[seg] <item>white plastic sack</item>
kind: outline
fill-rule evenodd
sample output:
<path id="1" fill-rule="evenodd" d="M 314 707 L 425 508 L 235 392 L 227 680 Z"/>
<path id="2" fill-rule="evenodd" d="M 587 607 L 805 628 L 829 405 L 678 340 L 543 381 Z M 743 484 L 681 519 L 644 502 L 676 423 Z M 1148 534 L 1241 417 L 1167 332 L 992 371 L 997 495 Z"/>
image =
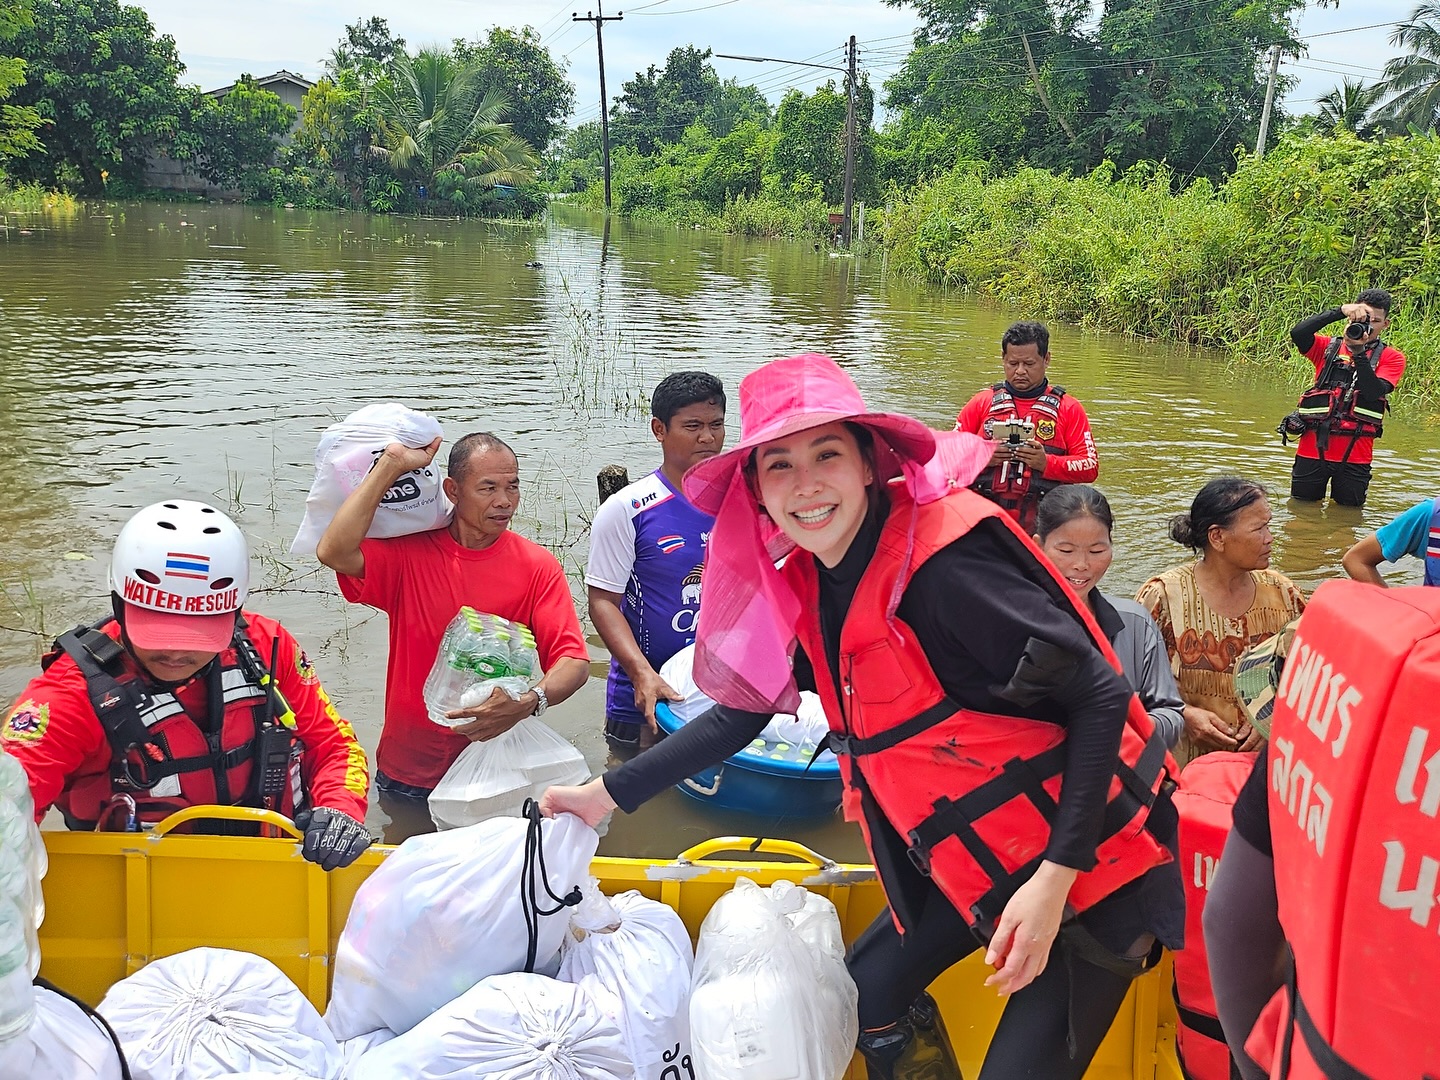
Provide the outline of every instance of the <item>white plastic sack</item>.
<path id="1" fill-rule="evenodd" d="M 248 953 L 212 948 L 198 948 L 154 961 L 112 987 L 96 1010 L 113 1026 L 124 1048 L 134 1080 L 196 1080 L 248 1071 L 294 1072 L 330 1080 L 339 1075 L 340 1051 L 331 1033 L 303 993 L 271 961 Z"/>
<path id="2" fill-rule="evenodd" d="M 818 746 L 826 740 L 830 729 L 819 695 L 811 691 L 800 691 L 801 701 L 796 714 L 775 714 L 760 736 L 768 742 L 793 746 L 808 747 Z"/>
<path id="3" fill-rule="evenodd" d="M 524 969 L 528 938 L 521 897 L 528 819 L 496 818 L 473 826 L 408 839 L 359 887 L 338 945 L 332 995 L 325 1018 L 336 1037 L 345 1040 L 384 1028 L 402 1034 L 433 1012 L 490 976 Z M 556 907 L 545 891 L 545 878 L 552 894 L 563 897 L 586 881 L 598 843 L 598 834 L 572 814 L 542 821 L 539 828 L 546 872 L 543 879 L 534 861 L 529 864 L 540 909 Z M 568 923 L 568 908 L 554 915 L 539 917 L 535 968 L 556 960 Z"/>
<path id="4" fill-rule="evenodd" d="M 682 696 L 683 700 L 668 702 L 669 707 L 678 719 L 687 723 L 695 719 L 716 703 L 695 685 L 693 677 L 693 665 L 695 648 L 693 644 L 684 647 L 662 665 L 659 674 L 666 684 Z"/>
<path id="5" fill-rule="evenodd" d="M 483 742 L 472 742 L 463 750 L 427 799 L 431 816 L 438 830 L 459 828 L 500 816 L 518 817 L 527 798 L 538 800 L 548 787 L 578 785 L 587 781 L 591 773 L 582 753 L 539 719 L 526 718 L 501 735 Z"/>
<path id="6" fill-rule="evenodd" d="M 340 1048 L 342 1057 L 341 1080 L 351 1080 L 355 1075 L 354 1071 L 361 1057 L 370 1051 L 398 1037 L 394 1032 L 383 1029 L 340 1042 Z"/>
<path id="7" fill-rule="evenodd" d="M 858 992 L 845 966 L 838 917 L 829 901 L 783 880 L 766 890 L 743 878 L 712 907 L 701 927 L 697 951 L 690 1011 L 695 1074 L 710 1080 L 839 1080 L 851 1061 L 858 1034 L 857 1006 Z"/>
<path id="8" fill-rule="evenodd" d="M 640 1080 L 660 1080 L 668 1065 L 674 1064 L 682 1077 L 691 1058 L 689 1008 L 693 952 L 688 933 L 676 911 L 633 890 L 606 899 L 592 879 L 592 888 L 571 918 L 571 927 L 563 945 L 558 980 L 582 986 L 621 1030 L 629 1057 Z"/>
<path id="9" fill-rule="evenodd" d="M 0 1080 L 121 1080 L 122 1075 L 118 1053 L 110 1038 L 97 1023 L 75 1004 L 47 989 L 37 988 L 35 992 L 35 1019 L 28 1031 L 19 1038 L 0 1044 Z"/>
<path id="10" fill-rule="evenodd" d="M 494 1080 L 631 1080 L 636 1077 L 617 1027 L 581 988 L 539 975 L 516 973 L 490 977 L 418 1024 L 409 1032 L 361 1057 L 352 1075 L 355 1080 L 447 1080 L 482 1076 Z"/>
<path id="11" fill-rule="evenodd" d="M 411 448 L 423 447 L 442 435 L 441 426 L 431 417 L 394 402 L 365 406 L 323 432 L 315 454 L 315 477 L 306 500 L 305 516 L 290 548 L 292 554 L 311 555 L 343 501 L 360 485 L 385 447 L 396 440 Z M 426 531 L 447 524 L 453 508 L 442 490 L 443 470 L 435 461 L 428 467 L 405 474 L 385 493 L 367 537 L 395 537 Z"/>

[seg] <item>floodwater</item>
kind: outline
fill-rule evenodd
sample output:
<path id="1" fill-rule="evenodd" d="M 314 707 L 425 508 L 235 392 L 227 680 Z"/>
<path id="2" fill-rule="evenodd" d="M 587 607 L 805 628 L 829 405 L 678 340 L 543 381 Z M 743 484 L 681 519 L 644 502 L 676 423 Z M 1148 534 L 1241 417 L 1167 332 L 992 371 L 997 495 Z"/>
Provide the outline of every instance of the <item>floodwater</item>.
<path id="1" fill-rule="evenodd" d="M 705 367 L 731 386 L 764 359 L 801 351 L 826 351 L 848 366 L 873 407 L 908 412 L 946 428 L 972 392 L 999 378 L 998 338 L 1021 313 L 897 279 L 879 260 L 839 259 L 813 247 L 614 222 L 562 208 L 540 225 L 394 219 L 257 207 L 111 204 L 69 220 L 12 218 L 0 231 L 0 449 L 9 463 L 0 524 L 0 697 L 13 701 L 33 672 L 40 645 L 70 626 L 108 611 L 106 567 L 112 536 L 135 509 L 166 497 L 204 498 L 230 510 L 251 538 L 259 587 L 251 605 L 283 620 L 307 647 L 335 701 L 373 749 L 384 699 L 385 616 L 341 602 L 331 574 L 288 552 L 311 480 L 313 451 L 322 428 L 364 403 L 394 399 L 437 415 L 449 436 L 492 429 L 520 450 L 525 494 L 515 527 L 556 551 L 579 589 L 598 468 L 620 462 L 635 478 L 659 464 L 645 413 L 650 387 L 670 370 Z M 1185 556 L 1166 536 L 1165 523 L 1211 475 L 1232 470 L 1263 480 L 1277 492 L 1275 565 L 1308 590 L 1339 571 L 1339 556 L 1355 538 L 1433 491 L 1429 419 L 1403 408 L 1387 422 L 1366 511 L 1286 505 L 1289 459 L 1272 430 L 1300 390 L 1300 374 L 1230 364 L 1226 356 L 1052 326 L 1053 377 L 1088 407 L 1101 454 L 1101 484 L 1117 510 L 1117 558 L 1104 587 L 1121 594 Z M 863 857 L 857 832 L 837 820 L 818 825 L 716 812 L 670 791 L 630 818 L 618 814 L 601 851 L 661 858 L 715 835 L 794 836 L 836 860 Z M 547 717 L 602 769 L 603 674 Z M 429 822 L 376 804 L 370 822 L 392 840 Z M 1395 569 L 1392 581 L 1419 581 L 1416 564 Z"/>

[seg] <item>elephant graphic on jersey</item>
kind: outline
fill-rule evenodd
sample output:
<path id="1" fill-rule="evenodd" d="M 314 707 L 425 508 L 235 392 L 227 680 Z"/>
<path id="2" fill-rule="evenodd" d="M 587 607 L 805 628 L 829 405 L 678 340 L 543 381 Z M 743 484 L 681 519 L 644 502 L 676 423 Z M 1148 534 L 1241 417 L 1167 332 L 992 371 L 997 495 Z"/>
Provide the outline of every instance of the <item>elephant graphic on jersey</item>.
<path id="1" fill-rule="evenodd" d="M 681 594 L 681 604 L 686 607 L 700 605 L 703 564 L 697 566 L 683 579 Z"/>

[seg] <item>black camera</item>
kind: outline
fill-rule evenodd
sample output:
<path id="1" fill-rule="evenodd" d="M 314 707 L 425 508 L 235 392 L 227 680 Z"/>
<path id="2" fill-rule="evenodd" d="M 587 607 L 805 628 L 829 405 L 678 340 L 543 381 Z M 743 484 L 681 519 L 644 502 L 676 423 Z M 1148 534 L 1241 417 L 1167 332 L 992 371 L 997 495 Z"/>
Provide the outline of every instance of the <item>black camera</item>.
<path id="1" fill-rule="evenodd" d="M 1347 339 L 1354 341 L 1359 341 L 1366 337 L 1371 331 L 1371 317 L 1367 315 L 1364 319 L 1351 321 L 1345 328 L 1344 334 Z"/>

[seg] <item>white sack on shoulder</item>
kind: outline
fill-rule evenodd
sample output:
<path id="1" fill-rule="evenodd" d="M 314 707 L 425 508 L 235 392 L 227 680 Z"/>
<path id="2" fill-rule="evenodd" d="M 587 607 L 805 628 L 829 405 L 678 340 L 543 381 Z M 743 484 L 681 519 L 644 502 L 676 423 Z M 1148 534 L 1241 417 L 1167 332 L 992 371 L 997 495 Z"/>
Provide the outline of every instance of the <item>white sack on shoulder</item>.
<path id="1" fill-rule="evenodd" d="M 753 1080 L 780 1076 L 792 1080 L 840 1080 L 853 1056 L 858 1031 L 856 987 L 844 965 L 838 918 L 830 902 L 786 881 L 783 888 L 766 890 L 743 878 L 713 906 L 702 925 L 697 948 L 690 1013 L 695 1074 L 708 1080 Z"/>
<path id="2" fill-rule="evenodd" d="M 134 1080 L 195 1080 L 253 1070 L 291 1070 L 328 1080 L 339 1074 L 339 1049 L 331 1033 L 303 993 L 272 962 L 253 954 L 213 948 L 199 948 L 154 961 L 111 988 L 97 1009 L 114 1028 L 124 1048 Z"/>
<path id="3" fill-rule="evenodd" d="M 548 787 L 582 785 L 591 774 L 582 752 L 537 718 L 527 718 L 493 739 L 468 744 L 430 794 L 428 804 L 432 820 L 440 831 L 462 827 L 500 816 L 518 817 L 527 798 L 538 800 Z"/>
<path id="4" fill-rule="evenodd" d="M 618 1028 L 582 988 L 537 975 L 518 973 L 490 977 L 424 1020 L 407 1033 L 361 1057 L 352 1074 L 353 1080 L 455 1080 L 484 1077 L 494 1080 L 633 1080 L 635 1075 Z"/>
<path id="5" fill-rule="evenodd" d="M 423 447 L 443 435 L 439 423 L 431 417 L 394 402 L 368 405 L 324 430 L 315 453 L 315 477 L 306 500 L 305 515 L 290 549 L 292 554 L 313 555 L 317 545 L 341 504 L 362 482 L 388 444 L 397 441 L 411 448 Z M 448 523 L 453 508 L 443 491 L 444 469 L 434 460 L 427 468 L 412 471 L 399 478 L 382 499 L 367 537 L 395 537 L 426 531 Z"/>
<path id="6" fill-rule="evenodd" d="M 527 934 L 520 893 L 528 819 L 496 818 L 470 827 L 408 839 L 385 860 L 358 889 L 337 949 L 332 995 L 325 1019 L 337 1038 L 345 1040 L 384 1028 L 401 1034 L 490 975 L 521 970 L 526 962 Z M 578 818 L 567 814 L 540 822 L 541 841 L 550 892 L 563 897 L 588 879 L 589 865 L 598 845 L 598 834 Z M 540 916 L 536 970 L 556 959 L 570 916 L 567 908 L 552 916 Z M 536 872 L 536 888 L 542 909 L 554 908 Z"/>
<path id="7" fill-rule="evenodd" d="M 641 1080 L 659 1080 L 668 1065 L 675 1064 L 684 1076 L 684 1064 L 690 1061 L 689 1003 L 693 953 L 687 929 L 674 909 L 629 890 L 606 900 L 592 878 L 592 888 L 571 919 L 571 929 L 565 940 L 557 979 L 583 987 L 620 1028 L 630 1057 Z"/>
<path id="8" fill-rule="evenodd" d="M 13 1040 L 0 1044 L 0 1080 L 121 1080 L 122 1075 L 118 1053 L 111 1039 L 96 1022 L 74 1003 L 47 989 L 37 987 L 35 991 L 35 1018 L 29 1030 Z"/>

